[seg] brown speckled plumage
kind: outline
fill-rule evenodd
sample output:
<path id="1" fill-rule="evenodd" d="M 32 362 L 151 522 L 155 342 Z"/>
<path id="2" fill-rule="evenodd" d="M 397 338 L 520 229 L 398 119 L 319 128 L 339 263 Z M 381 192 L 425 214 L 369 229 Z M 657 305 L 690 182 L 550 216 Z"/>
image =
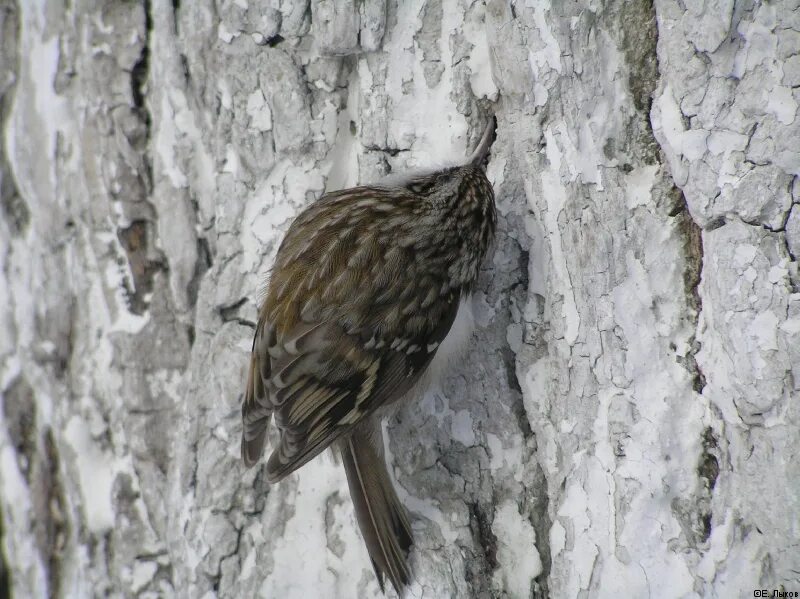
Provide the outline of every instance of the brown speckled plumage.
<path id="1" fill-rule="evenodd" d="M 341 449 L 361 529 L 380 581 L 385 574 L 398 590 L 410 580 L 406 558 L 411 542 L 411 529 L 384 468 L 381 439 L 376 440 L 374 414 L 408 392 L 428 366 L 451 327 L 463 295 L 470 292 L 493 236 L 496 219 L 493 192 L 481 165 L 490 141 L 485 134 L 480 155 L 470 164 L 412 178 L 395 187 L 365 186 L 329 193 L 301 213 L 291 225 L 279 248 L 257 325 L 243 407 L 242 456 L 247 467 L 260 459 L 271 417 L 280 432 L 280 441 L 267 462 L 267 478 L 274 483 L 300 467 L 336 441 Z"/>

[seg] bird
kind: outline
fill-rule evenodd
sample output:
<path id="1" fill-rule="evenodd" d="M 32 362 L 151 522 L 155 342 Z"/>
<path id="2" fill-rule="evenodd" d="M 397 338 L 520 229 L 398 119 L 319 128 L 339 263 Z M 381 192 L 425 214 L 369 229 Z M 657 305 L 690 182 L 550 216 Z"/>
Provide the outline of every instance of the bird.
<path id="1" fill-rule="evenodd" d="M 266 479 L 276 484 L 330 446 L 340 452 L 357 521 L 382 592 L 387 578 L 399 596 L 412 580 L 408 557 L 414 540 L 407 512 L 396 494 L 385 460 L 381 420 L 416 394 L 434 364 L 445 359 L 446 340 L 460 309 L 467 310 L 482 264 L 493 241 L 497 221 L 494 193 L 485 171 L 496 123 L 492 116 L 472 156 L 464 164 L 405 176 L 393 181 L 329 192 L 301 212 L 289 227 L 279 247 L 258 316 L 243 399 L 241 455 L 246 468 L 259 464 L 271 422 L 278 429 L 279 441 L 266 462 Z"/>

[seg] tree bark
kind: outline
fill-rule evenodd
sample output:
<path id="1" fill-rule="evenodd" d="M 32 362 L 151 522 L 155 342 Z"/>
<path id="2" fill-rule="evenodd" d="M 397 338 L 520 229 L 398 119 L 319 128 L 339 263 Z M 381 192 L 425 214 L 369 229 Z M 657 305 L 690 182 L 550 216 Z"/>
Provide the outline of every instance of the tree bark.
<path id="1" fill-rule="evenodd" d="M 470 153 L 490 113 L 499 121 L 488 172 L 497 196 L 498 236 L 473 306 L 478 326 L 460 363 L 421 401 L 386 424 L 387 446 L 399 494 L 412 516 L 415 536 L 413 597 L 747 597 L 760 588 L 800 591 L 800 274 L 800 9 L 791 1 L 522 2 L 449 0 L 109 2 L 78 0 L 68 3 L 0 0 L 0 390 L 0 597 L 377 597 L 381 594 L 356 527 L 343 473 L 334 458 L 320 457 L 280 484 L 268 486 L 261 469 L 244 470 L 239 460 L 240 399 L 259 295 L 282 235 L 295 214 L 326 191 L 378 180 L 392 173 L 457 163 Z"/>

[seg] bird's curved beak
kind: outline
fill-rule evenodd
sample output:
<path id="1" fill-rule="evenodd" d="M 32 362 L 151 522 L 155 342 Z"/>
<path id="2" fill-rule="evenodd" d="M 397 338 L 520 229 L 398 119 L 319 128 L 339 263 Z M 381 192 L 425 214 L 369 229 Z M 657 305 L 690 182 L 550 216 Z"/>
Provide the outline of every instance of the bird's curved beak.
<path id="1" fill-rule="evenodd" d="M 496 118 L 492 115 L 489 120 L 480 141 L 478 145 L 469 159 L 469 163 L 476 166 L 483 166 L 491 146 L 494 139 L 493 133 L 494 133 L 496 126 Z"/>

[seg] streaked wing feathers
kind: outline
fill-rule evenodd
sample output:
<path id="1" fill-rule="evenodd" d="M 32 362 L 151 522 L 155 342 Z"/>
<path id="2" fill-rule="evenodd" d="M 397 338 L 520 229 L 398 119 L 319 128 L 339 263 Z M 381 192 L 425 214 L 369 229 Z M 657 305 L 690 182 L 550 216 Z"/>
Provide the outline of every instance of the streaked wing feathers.
<path id="1" fill-rule="evenodd" d="M 372 412 L 400 397 L 418 380 L 453 323 L 460 299 L 460 290 L 448 288 L 447 261 L 435 259 L 435 240 L 423 240 L 401 247 L 391 244 L 398 235 L 413 240 L 420 202 L 411 193 L 398 190 L 391 202 L 368 187 L 326 196 L 300 215 L 290 227 L 278 253 L 257 329 L 243 412 L 245 427 L 242 450 L 247 466 L 260 456 L 271 415 L 280 433 L 280 443 L 267 462 L 267 478 L 276 482 L 310 460 Z"/>
<path id="2" fill-rule="evenodd" d="M 267 431 L 273 409 L 265 383 L 270 379 L 270 361 L 264 358 L 264 353 L 257 350 L 257 346 L 261 344 L 263 329 L 263 322 L 259 321 L 259 329 L 254 340 L 242 409 L 243 425 L 242 447 L 241 448 L 243 461 L 247 467 L 253 466 L 260 458 L 265 444 Z"/>

